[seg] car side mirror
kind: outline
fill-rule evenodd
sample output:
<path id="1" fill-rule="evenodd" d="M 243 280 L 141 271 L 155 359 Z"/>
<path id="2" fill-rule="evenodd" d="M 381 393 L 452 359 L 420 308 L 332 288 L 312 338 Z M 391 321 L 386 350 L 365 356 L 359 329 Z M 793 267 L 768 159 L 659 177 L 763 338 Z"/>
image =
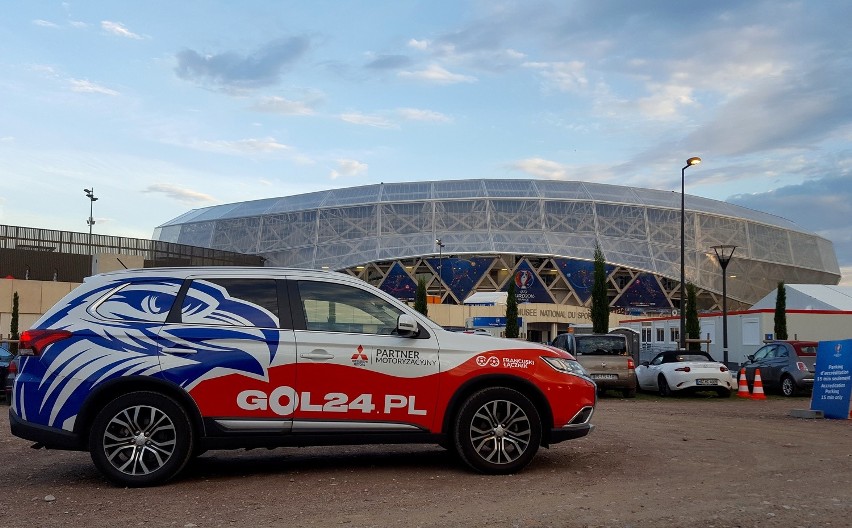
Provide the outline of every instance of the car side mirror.
<path id="1" fill-rule="evenodd" d="M 647 367 L 651 364 L 650 363 L 649 361 L 644 361 L 640 363 L 642 364 L 640 365 Z"/>
<path id="2" fill-rule="evenodd" d="M 753 362 L 754 360 L 754 355 L 749 355 L 746 357 L 750 360 L 749 361 Z"/>
<path id="3" fill-rule="evenodd" d="M 419 325 L 416 319 L 412 316 L 408 314 L 401 314 L 398 318 L 396 330 L 397 329 L 397 334 L 403 337 L 415 337 L 419 332 Z"/>

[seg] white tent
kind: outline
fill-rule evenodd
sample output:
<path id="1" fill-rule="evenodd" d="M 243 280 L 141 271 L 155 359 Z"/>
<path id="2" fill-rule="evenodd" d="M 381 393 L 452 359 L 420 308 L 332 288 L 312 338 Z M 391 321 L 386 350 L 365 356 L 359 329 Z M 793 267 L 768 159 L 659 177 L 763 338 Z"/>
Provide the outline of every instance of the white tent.
<path id="1" fill-rule="evenodd" d="M 852 287 L 844 286 L 801 284 L 785 284 L 786 304 L 786 310 L 809 310 L 832 311 L 852 311 Z M 770 309 L 774 310 L 776 305 L 777 289 L 776 289 L 752 306 L 752 310 Z"/>
<path id="2" fill-rule="evenodd" d="M 506 305 L 508 296 L 508 292 L 475 292 L 463 301 L 465 305 L 478 305 L 485 306 Z"/>

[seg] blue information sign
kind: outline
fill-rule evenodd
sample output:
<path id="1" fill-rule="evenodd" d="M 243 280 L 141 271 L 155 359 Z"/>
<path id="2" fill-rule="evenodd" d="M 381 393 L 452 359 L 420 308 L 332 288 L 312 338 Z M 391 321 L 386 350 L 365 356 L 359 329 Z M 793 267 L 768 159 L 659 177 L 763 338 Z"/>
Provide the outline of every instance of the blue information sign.
<path id="1" fill-rule="evenodd" d="M 811 410 L 822 410 L 826 418 L 846 419 L 852 419 L 852 407 L 850 403 L 852 396 L 852 339 L 839 341 L 820 341 L 818 345 L 814 388 L 812 393 Z"/>

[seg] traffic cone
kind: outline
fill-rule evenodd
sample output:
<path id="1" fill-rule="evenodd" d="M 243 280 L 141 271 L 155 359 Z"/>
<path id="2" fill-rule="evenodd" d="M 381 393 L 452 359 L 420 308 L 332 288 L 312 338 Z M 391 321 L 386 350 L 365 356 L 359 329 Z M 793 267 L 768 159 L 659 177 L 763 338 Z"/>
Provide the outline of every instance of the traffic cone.
<path id="1" fill-rule="evenodd" d="M 759 367 L 755 371 L 753 387 L 751 398 L 758 400 L 765 400 L 766 398 L 763 388 Z"/>
<path id="2" fill-rule="evenodd" d="M 746 377 L 746 373 L 745 368 L 742 368 L 739 375 L 738 389 L 737 396 L 743 398 L 751 398 L 751 395 L 749 391 Z"/>

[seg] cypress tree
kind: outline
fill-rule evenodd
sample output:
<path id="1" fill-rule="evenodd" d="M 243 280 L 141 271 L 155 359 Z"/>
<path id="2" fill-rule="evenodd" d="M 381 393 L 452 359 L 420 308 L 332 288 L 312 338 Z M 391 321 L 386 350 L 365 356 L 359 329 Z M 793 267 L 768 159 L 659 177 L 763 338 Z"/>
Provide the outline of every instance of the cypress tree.
<path id="1" fill-rule="evenodd" d="M 510 338 L 516 338 L 519 336 L 518 313 L 515 282 L 513 276 L 510 280 L 508 291 L 506 307 L 506 322 L 505 337 Z"/>
<path id="2" fill-rule="evenodd" d="M 603 254 L 598 244 L 596 244 L 594 256 L 594 268 L 590 315 L 594 333 L 607 333 L 609 328 L 609 303 L 607 295 L 605 262 Z"/>
<path id="3" fill-rule="evenodd" d="M 697 295 L 696 286 L 691 283 L 687 283 L 687 299 L 685 317 L 685 331 L 687 339 L 700 339 L 700 324 L 697 309 Z M 701 343 L 687 343 L 687 350 L 701 351 Z"/>
<path id="4" fill-rule="evenodd" d="M 788 339 L 786 316 L 786 289 L 783 281 L 778 283 L 776 299 L 776 305 L 774 317 L 774 328 L 775 338 L 779 340 L 784 340 Z"/>
<path id="5" fill-rule="evenodd" d="M 13 292 L 13 297 L 12 310 L 10 326 L 11 340 L 19 340 L 19 296 L 17 292 Z M 18 350 L 18 343 L 10 343 L 10 351 L 16 354 Z"/>
<path id="6" fill-rule="evenodd" d="M 428 310 L 426 286 L 426 281 L 424 277 L 418 278 L 415 300 L 414 308 L 420 313 L 428 317 Z"/>

